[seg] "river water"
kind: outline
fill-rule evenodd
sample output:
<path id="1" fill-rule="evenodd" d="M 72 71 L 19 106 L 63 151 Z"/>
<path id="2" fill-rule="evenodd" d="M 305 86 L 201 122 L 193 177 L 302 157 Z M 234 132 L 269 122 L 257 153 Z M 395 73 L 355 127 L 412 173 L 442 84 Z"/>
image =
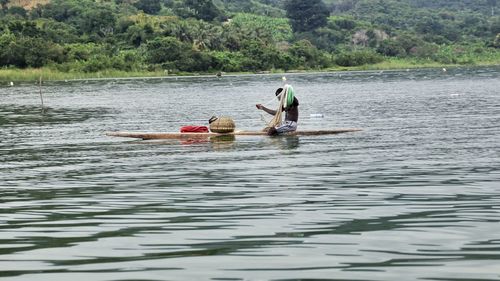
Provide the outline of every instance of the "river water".
<path id="1" fill-rule="evenodd" d="M 33 83 L 0 86 L 0 280 L 283 280 L 500 280 L 500 67 L 485 68 L 430 69 L 401 71 L 286 74 L 287 82 L 294 86 L 300 103 L 299 129 L 362 128 L 361 132 L 324 136 L 278 137 L 243 136 L 232 139 L 191 142 L 181 141 L 141 141 L 105 136 L 107 131 L 177 131 L 182 125 L 204 125 L 212 115 L 232 116 L 238 129 L 257 130 L 265 126 L 254 103 L 272 104 L 275 88 L 283 84 L 282 75 L 268 75 L 84 81 L 48 82 L 41 87 L 46 112 L 41 113 L 39 87 Z"/>

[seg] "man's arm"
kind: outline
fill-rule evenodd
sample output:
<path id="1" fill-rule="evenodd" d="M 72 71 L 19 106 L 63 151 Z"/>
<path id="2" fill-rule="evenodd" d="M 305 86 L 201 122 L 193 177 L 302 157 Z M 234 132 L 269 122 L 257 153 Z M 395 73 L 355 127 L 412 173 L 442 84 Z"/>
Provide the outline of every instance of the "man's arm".
<path id="1" fill-rule="evenodd" d="M 272 109 L 267 108 L 261 104 L 257 104 L 256 106 L 257 108 L 266 112 L 269 114 L 274 115 L 276 115 L 276 111 L 274 110 L 270 110 Z"/>

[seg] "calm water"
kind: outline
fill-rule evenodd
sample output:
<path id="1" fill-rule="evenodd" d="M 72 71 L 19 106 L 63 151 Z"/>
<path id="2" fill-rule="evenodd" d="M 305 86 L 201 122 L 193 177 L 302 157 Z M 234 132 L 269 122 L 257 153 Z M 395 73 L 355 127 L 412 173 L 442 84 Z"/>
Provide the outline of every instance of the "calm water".
<path id="1" fill-rule="evenodd" d="M 294 85 L 301 104 L 300 129 L 363 127 L 363 132 L 317 137 L 241 137 L 231 140 L 190 143 L 175 140 L 149 142 L 107 137 L 104 132 L 118 130 L 145 131 L 177 131 L 181 125 L 203 125 L 213 115 L 233 116 L 239 129 L 260 129 L 264 125 L 254 103 L 272 102 L 275 88 L 282 84 L 281 75 L 259 76 L 181 78 L 177 79 L 50 82 L 43 86 L 44 103 L 49 108 L 41 115 L 38 87 L 34 83 L 0 87 L 0 280 L 297 280 L 326 279 L 353 280 L 500 280 L 500 68 L 424 70 L 287 75 L 288 82 Z M 325 117 L 312 119 L 311 115 L 320 113 Z"/>

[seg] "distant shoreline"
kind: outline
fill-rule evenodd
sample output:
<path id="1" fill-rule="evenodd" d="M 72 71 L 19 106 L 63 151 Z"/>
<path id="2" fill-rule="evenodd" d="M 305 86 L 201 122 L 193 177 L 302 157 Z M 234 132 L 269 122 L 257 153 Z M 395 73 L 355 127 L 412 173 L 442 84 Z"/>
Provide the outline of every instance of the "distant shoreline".
<path id="1" fill-rule="evenodd" d="M 30 69 L 20 69 L 0 69 L 0 86 L 7 86 L 12 83 L 38 82 L 41 76 L 43 81 L 76 81 L 103 80 L 156 79 L 166 79 L 216 77 L 217 72 L 201 73 L 189 73 L 167 74 L 163 71 L 143 72 L 129 72 L 112 70 L 92 73 L 78 72 L 62 72 L 48 68 Z M 377 64 L 352 67 L 333 67 L 322 69 L 296 70 L 279 70 L 252 72 L 234 72 L 222 73 L 222 77 L 253 75 L 287 75 L 309 73 L 349 72 L 356 71 L 400 71 L 410 69 L 441 68 L 474 67 L 500 66 L 500 61 L 490 62 L 482 62 L 471 64 L 441 64 L 436 62 L 420 63 L 411 63 L 400 59 L 395 61 L 387 61 Z"/>

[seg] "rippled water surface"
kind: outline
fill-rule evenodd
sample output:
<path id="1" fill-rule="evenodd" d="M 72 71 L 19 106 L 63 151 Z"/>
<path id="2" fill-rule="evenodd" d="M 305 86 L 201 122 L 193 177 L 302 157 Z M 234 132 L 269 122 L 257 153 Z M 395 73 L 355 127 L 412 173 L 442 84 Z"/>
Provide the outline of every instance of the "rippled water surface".
<path id="1" fill-rule="evenodd" d="M 213 115 L 232 116 L 239 129 L 258 130 L 264 125 L 254 103 L 272 102 L 275 88 L 282 84 L 281 75 L 208 77 L 123 80 L 48 82 L 42 88 L 46 111 L 41 113 L 39 90 L 34 83 L 0 87 L 0 280 L 309 280 L 313 279 L 366 280 L 500 280 L 500 67 L 471 69 L 426 70 L 308 74 L 287 74 L 288 82 L 294 85 L 301 104 L 299 129 L 362 128 L 361 132 L 325 136 L 281 137 L 275 138 L 244 136 L 229 140 L 211 140 L 194 142 L 168 141 L 141 141 L 105 136 L 106 131 L 177 131 L 181 125 L 202 125 Z M 323 114 L 324 118 L 312 118 L 310 114 Z"/>

